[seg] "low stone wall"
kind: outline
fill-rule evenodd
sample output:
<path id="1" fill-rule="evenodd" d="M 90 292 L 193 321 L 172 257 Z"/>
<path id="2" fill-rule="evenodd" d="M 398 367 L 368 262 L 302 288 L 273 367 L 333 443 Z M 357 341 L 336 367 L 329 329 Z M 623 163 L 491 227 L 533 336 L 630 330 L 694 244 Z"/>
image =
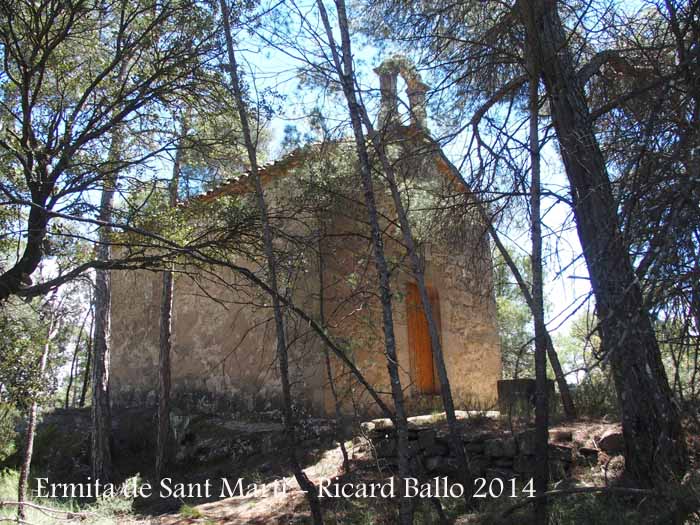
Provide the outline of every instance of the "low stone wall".
<path id="1" fill-rule="evenodd" d="M 514 432 L 498 427 L 503 426 L 498 412 L 474 413 L 458 411 L 457 415 L 462 427 L 462 439 L 472 476 L 492 478 L 513 478 L 530 479 L 535 472 L 535 434 L 532 428 Z M 409 448 L 415 472 L 424 472 L 428 477 L 456 474 L 457 469 L 456 459 L 450 455 L 444 413 L 436 415 L 409 417 Z M 394 426 L 390 419 L 377 419 L 361 424 L 364 434 L 371 444 L 378 462 L 386 466 L 397 466 L 397 452 Z M 561 479 L 568 474 L 575 460 L 571 431 L 550 432 L 549 454 L 551 479 Z"/>

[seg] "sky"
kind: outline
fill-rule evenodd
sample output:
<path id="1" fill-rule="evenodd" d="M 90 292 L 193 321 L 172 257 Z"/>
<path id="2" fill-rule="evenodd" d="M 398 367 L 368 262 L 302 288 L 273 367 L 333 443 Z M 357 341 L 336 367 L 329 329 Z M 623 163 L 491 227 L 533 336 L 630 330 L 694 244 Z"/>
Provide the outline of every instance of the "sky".
<path id="1" fill-rule="evenodd" d="M 300 88 L 296 65 L 300 63 L 289 49 L 278 50 L 259 43 L 258 39 L 249 35 L 238 35 L 239 41 L 244 41 L 242 66 L 248 79 L 255 78 L 255 87 L 260 93 L 267 89 L 273 89 L 286 98 L 267 125 L 270 136 L 269 160 L 274 160 L 282 154 L 281 144 L 286 126 L 295 125 L 303 132 L 306 128 L 305 116 L 315 106 L 321 107 L 331 122 L 345 125 L 344 132 L 351 137 L 351 130 L 347 123 L 346 108 L 342 99 L 327 100 L 318 90 Z M 548 326 L 553 334 L 567 333 L 571 323 L 576 316 L 571 314 L 590 296 L 590 286 L 584 261 L 579 255 L 581 251 L 576 232 L 572 222 L 570 207 L 562 202 L 544 198 L 542 203 L 545 262 L 547 266 L 545 280 L 545 295 L 548 306 Z M 362 89 L 376 98 L 379 87 L 378 78 L 372 69 L 388 56 L 374 47 L 353 42 L 354 57 Z M 542 151 L 542 175 L 543 189 L 548 189 L 568 195 L 568 183 L 558 154 L 549 143 Z M 522 253 L 528 253 L 530 245 L 529 231 L 510 227 L 502 232 L 513 246 L 519 246 Z M 459 138 L 444 147 L 445 153 L 456 166 L 461 166 L 463 137 Z M 371 97 L 367 97 L 369 115 L 376 115 L 377 106 Z M 429 122 L 429 128 L 436 129 L 435 122 Z M 568 230 L 560 232 L 563 224 L 568 225 Z"/>

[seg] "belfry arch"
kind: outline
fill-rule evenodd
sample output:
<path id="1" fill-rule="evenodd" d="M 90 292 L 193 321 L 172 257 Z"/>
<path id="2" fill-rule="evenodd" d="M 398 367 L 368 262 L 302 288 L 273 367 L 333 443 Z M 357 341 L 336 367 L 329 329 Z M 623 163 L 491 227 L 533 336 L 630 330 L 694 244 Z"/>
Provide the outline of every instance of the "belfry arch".
<path id="1" fill-rule="evenodd" d="M 380 77 L 381 105 L 378 120 L 378 127 L 382 129 L 396 125 L 401 125 L 397 87 L 399 75 L 405 82 L 407 87 L 406 92 L 409 102 L 410 124 L 421 129 L 427 129 L 426 93 L 430 87 L 423 82 L 414 64 L 404 56 L 395 56 L 386 60 L 373 71 Z"/>

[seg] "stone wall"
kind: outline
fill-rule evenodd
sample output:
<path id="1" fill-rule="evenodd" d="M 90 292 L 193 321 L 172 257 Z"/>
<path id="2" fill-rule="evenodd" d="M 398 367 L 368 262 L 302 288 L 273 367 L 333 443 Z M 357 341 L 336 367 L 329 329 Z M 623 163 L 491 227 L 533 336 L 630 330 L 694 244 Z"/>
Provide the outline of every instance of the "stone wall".
<path id="1" fill-rule="evenodd" d="M 510 479 L 511 478 L 530 479 L 535 471 L 535 437 L 533 428 L 512 432 L 499 426 L 498 413 L 467 412 L 458 411 L 457 416 L 463 426 L 462 441 L 473 476 L 478 477 Z M 455 475 L 457 471 L 456 461 L 449 453 L 447 431 L 443 414 L 409 418 L 409 448 L 416 472 L 424 472 L 427 477 Z M 374 452 L 376 460 L 381 464 L 392 467 L 397 465 L 396 437 L 393 423 L 388 419 L 377 419 L 362 424 L 362 429 Z M 575 458 L 571 431 L 550 432 L 549 456 L 550 460 L 550 475 L 552 479 L 561 479 L 569 473 Z M 484 426 L 484 418 L 491 421 Z"/>

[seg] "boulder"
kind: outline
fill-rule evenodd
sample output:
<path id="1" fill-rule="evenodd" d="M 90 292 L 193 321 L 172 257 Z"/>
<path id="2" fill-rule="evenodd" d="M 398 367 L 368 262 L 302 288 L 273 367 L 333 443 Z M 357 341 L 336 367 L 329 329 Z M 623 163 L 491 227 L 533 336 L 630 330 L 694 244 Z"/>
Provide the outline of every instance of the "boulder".
<path id="1" fill-rule="evenodd" d="M 492 457 L 513 457 L 516 453 L 516 449 L 515 440 L 511 437 L 506 438 L 491 439 L 485 442 L 485 455 Z"/>
<path id="2" fill-rule="evenodd" d="M 550 462 L 549 466 L 550 480 L 559 480 L 567 478 L 570 471 L 571 463 L 554 460 Z"/>
<path id="3" fill-rule="evenodd" d="M 454 522 L 453 521 L 454 525 L 477 525 L 482 522 L 482 515 L 475 513 L 471 513 L 473 514 L 468 514 L 462 515 L 456 518 Z"/>
<path id="4" fill-rule="evenodd" d="M 392 421 L 388 418 L 381 418 L 362 423 L 361 427 L 365 432 L 376 431 L 382 431 L 393 430 L 394 426 Z"/>
<path id="5" fill-rule="evenodd" d="M 472 443 L 466 443 L 464 446 L 465 451 L 469 454 L 481 454 L 485 451 L 485 446 L 484 442 L 474 442 Z"/>
<path id="6" fill-rule="evenodd" d="M 596 464 L 598 461 L 598 449 L 591 448 L 587 447 L 580 447 L 578 450 L 578 455 L 581 460 L 586 463 L 591 464 Z"/>
<path id="7" fill-rule="evenodd" d="M 514 459 L 511 457 L 499 457 L 501 458 L 496 458 L 493 463 L 494 467 L 505 468 L 513 468 L 514 464 Z"/>
<path id="8" fill-rule="evenodd" d="M 423 449 L 423 453 L 427 456 L 447 455 L 449 452 L 449 448 L 445 443 L 435 442 L 434 444 L 428 447 Z"/>
<path id="9" fill-rule="evenodd" d="M 425 449 L 429 449 L 435 445 L 436 441 L 436 434 L 435 430 L 427 429 L 419 432 L 417 437 L 420 448 Z"/>
<path id="10" fill-rule="evenodd" d="M 571 463 L 573 460 L 573 448 L 570 446 L 558 444 L 550 444 L 548 454 L 550 460 L 554 461 L 558 461 L 566 463 Z"/>
<path id="11" fill-rule="evenodd" d="M 458 467 L 456 459 L 448 456 L 431 456 L 426 458 L 424 464 L 426 469 L 429 473 L 448 474 L 455 473 L 458 469 Z"/>
<path id="12" fill-rule="evenodd" d="M 389 439 L 387 440 L 381 440 L 375 443 L 376 456 L 379 458 L 384 458 L 397 455 L 396 441 L 393 439 Z"/>
<path id="13" fill-rule="evenodd" d="M 535 472 L 536 464 L 535 457 L 530 455 L 518 455 L 515 459 L 513 464 L 513 468 L 515 472 L 520 474 L 527 475 L 531 475 Z"/>
<path id="14" fill-rule="evenodd" d="M 473 476 L 479 476 L 483 475 L 486 469 L 491 463 L 489 459 L 485 456 L 475 456 L 468 459 L 468 463 L 470 471 Z"/>
<path id="15" fill-rule="evenodd" d="M 520 433 L 516 435 L 516 440 L 518 444 L 518 450 L 520 454 L 529 455 L 535 454 L 536 438 L 536 434 L 534 429 L 530 429 Z"/>
<path id="16" fill-rule="evenodd" d="M 464 435 L 462 439 L 464 443 L 482 443 L 490 439 L 496 438 L 502 435 L 502 433 L 500 433 L 489 431 L 479 431 L 475 432 L 471 432 Z"/>
<path id="17" fill-rule="evenodd" d="M 623 435 L 621 431 L 617 429 L 610 429 L 603 433 L 603 434 L 597 443 L 599 449 L 611 456 L 621 455 L 625 449 L 625 445 Z"/>
<path id="18" fill-rule="evenodd" d="M 407 419 L 408 429 L 418 430 L 435 425 L 446 420 L 445 412 L 441 413 L 431 414 L 409 417 Z"/>
<path id="19" fill-rule="evenodd" d="M 550 432 L 550 440 L 560 442 L 571 442 L 573 439 L 573 435 L 572 431 L 568 430 L 556 430 Z"/>
<path id="20" fill-rule="evenodd" d="M 503 480 L 509 479 L 515 477 L 515 474 L 512 469 L 508 468 L 488 468 L 484 473 L 484 477 L 488 480 L 496 479 L 497 478 Z"/>

